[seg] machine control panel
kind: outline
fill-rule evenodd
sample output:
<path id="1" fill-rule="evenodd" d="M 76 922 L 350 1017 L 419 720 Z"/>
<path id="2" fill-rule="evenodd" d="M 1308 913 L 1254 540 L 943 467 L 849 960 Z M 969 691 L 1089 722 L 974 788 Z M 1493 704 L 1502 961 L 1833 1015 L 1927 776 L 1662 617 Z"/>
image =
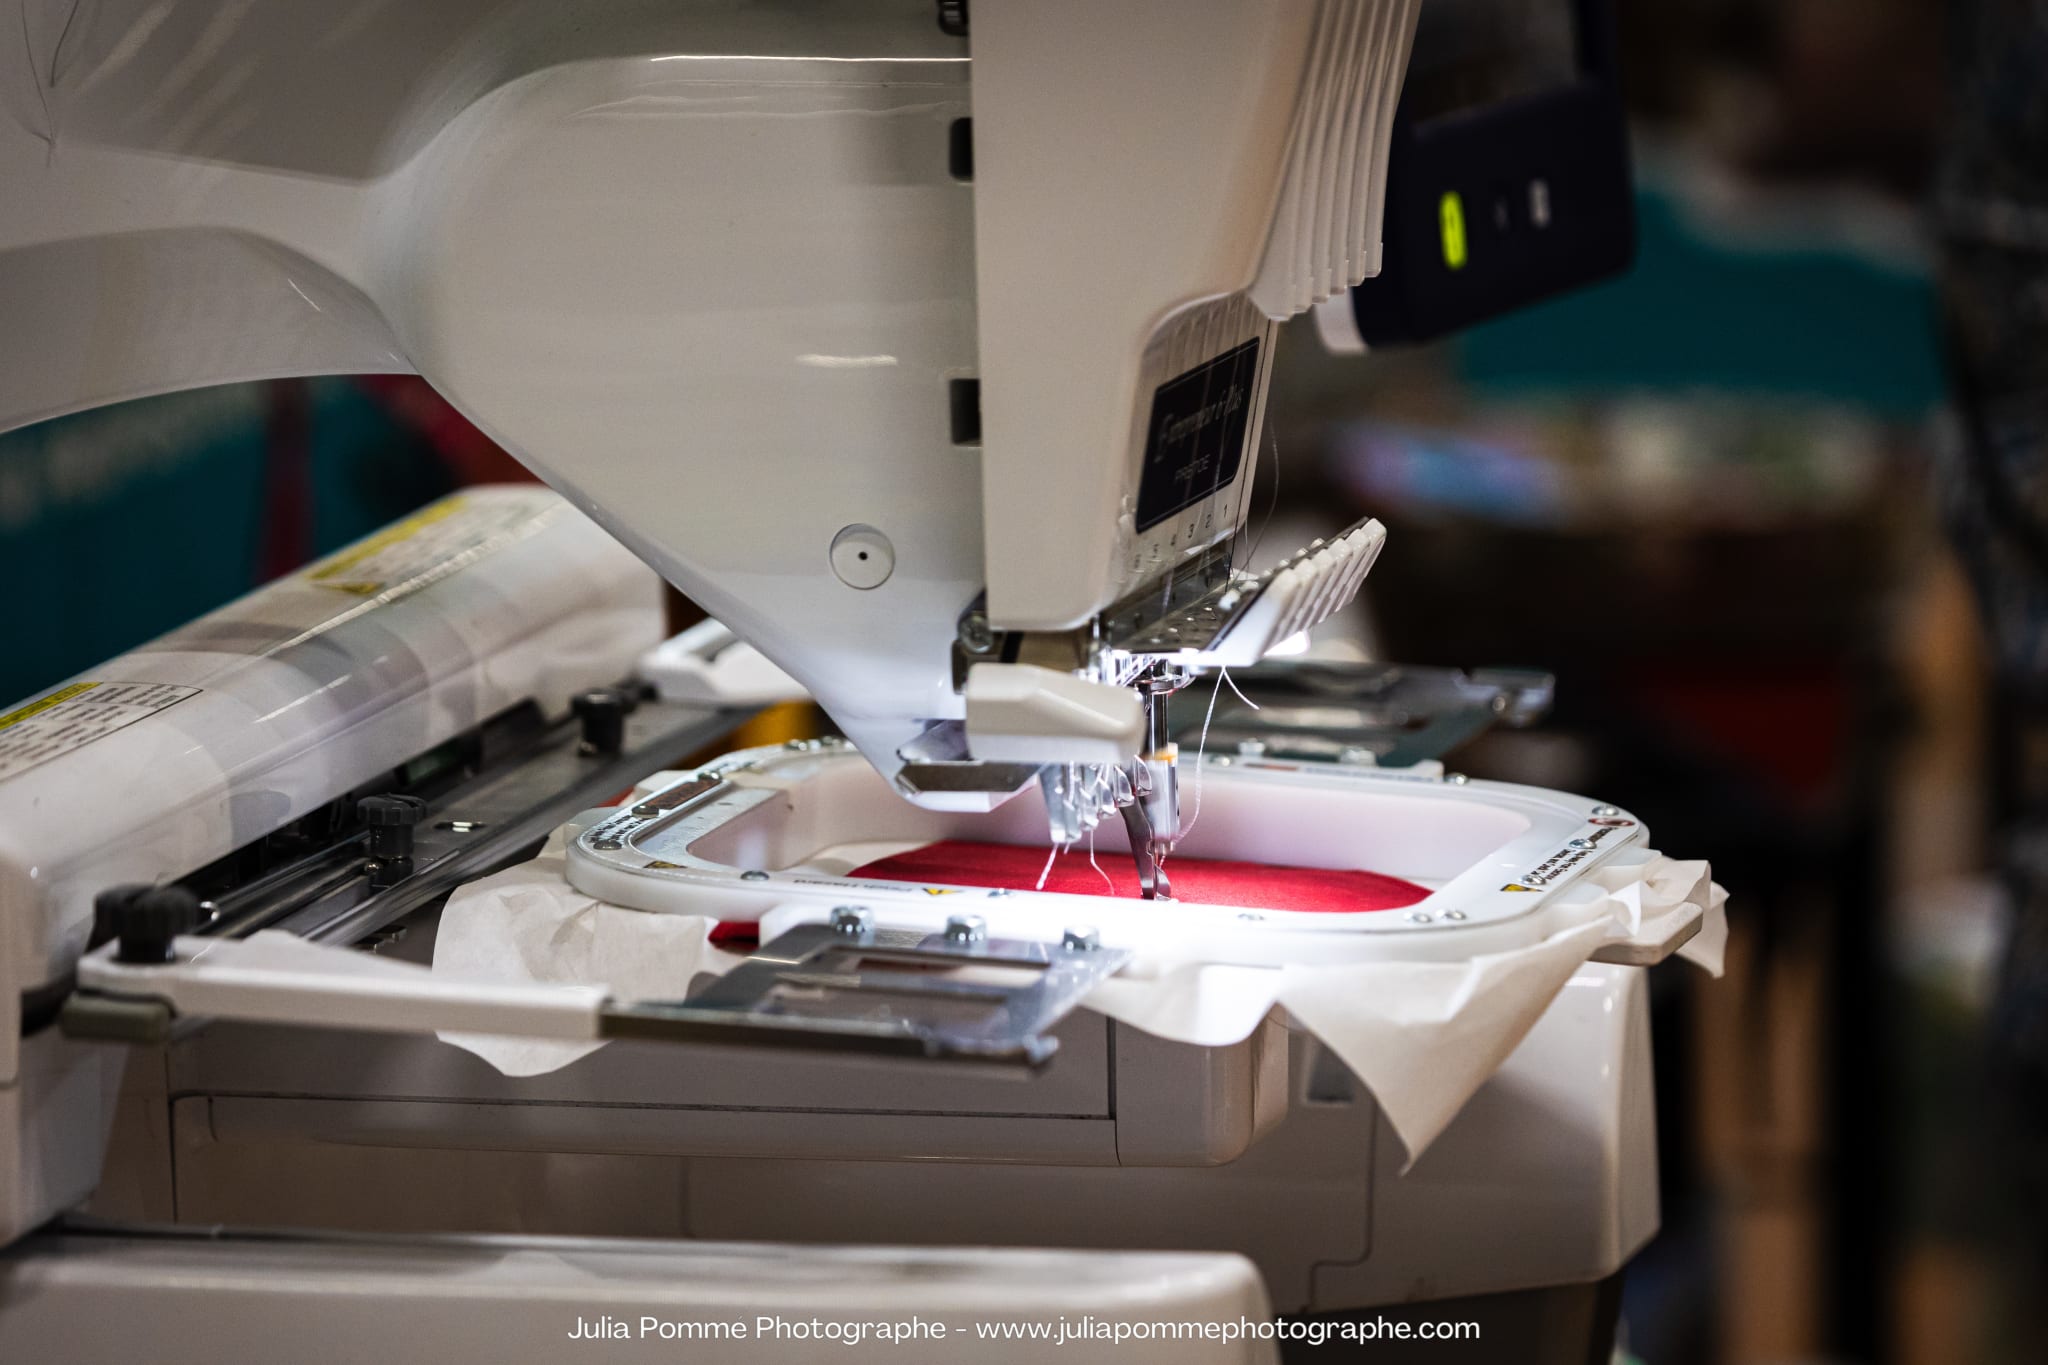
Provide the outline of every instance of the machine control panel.
<path id="1" fill-rule="evenodd" d="M 1382 271 L 1350 292 L 1359 338 L 1370 347 L 1431 340 L 1624 271 L 1633 259 L 1635 242 L 1632 184 L 1624 111 L 1616 72 L 1614 22 L 1610 0 L 1434 0 L 1423 7 L 1390 150 Z"/>

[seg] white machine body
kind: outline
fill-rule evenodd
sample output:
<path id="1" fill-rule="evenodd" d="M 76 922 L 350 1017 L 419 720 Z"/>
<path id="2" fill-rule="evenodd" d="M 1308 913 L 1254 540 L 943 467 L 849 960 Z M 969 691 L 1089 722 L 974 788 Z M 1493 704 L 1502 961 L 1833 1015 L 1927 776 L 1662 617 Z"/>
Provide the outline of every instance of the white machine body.
<path id="1" fill-rule="evenodd" d="M 963 618 L 980 601 L 995 631 L 1081 633 L 1079 672 L 1116 643 L 1097 623 L 1105 609 L 1231 538 L 1245 522 L 1276 323 L 1375 269 L 1387 139 L 1419 0 L 1032 0 L 984 7 L 968 40 L 942 32 L 928 0 L 781 5 L 623 0 L 596 10 L 504 0 L 241 4 L 228 16 L 209 0 L 24 0 L 20 24 L 0 25 L 0 313 L 0 428 L 151 391 L 280 374 L 413 370 L 650 564 L 811 691 L 884 774 L 898 773 L 905 744 L 966 714 L 952 656 Z M 924 805 L 986 809 L 1018 788 L 1004 772 L 898 789 Z"/>
<path id="2" fill-rule="evenodd" d="M 1278 325 L 1376 270 L 1388 138 L 1420 0 L 1008 0 L 974 6 L 971 38 L 945 31 L 928 0 L 620 0 L 601 6 L 503 1 L 23 0 L 0 55 L 0 428 L 183 386 L 315 373 L 417 372 L 556 490 L 476 491 L 10 710 L 0 731 L 0 1243 L 80 1204 L 106 1169 L 101 1211 L 168 1221 L 338 1222 L 379 1228 L 1068 1247 L 1044 1260 L 968 1251 L 939 1257 L 949 1306 L 994 1317 L 1329 1311 L 1605 1279 L 1656 1227 L 1645 995 L 1638 959 L 1587 962 L 1412 1170 L 1372 1094 L 1276 1013 L 1227 1048 L 1167 1043 L 1083 1009 L 1064 1018 L 1060 1061 L 1032 1082 L 914 1064 L 619 1042 L 555 1075 L 514 1080 L 427 1033 L 450 1028 L 596 1040 L 616 1004 L 602 987 L 447 981 L 404 950 L 372 955 L 269 930 L 176 938 L 156 964 L 85 949 L 97 890 L 187 878 L 517 706 L 544 711 L 625 673 L 660 640 L 655 570 L 758 652 L 728 660 L 708 635 L 651 656 L 658 685 L 714 704 L 810 693 L 872 767 L 817 749 L 734 781 L 819 826 L 757 824 L 740 808 L 655 859 L 635 843 L 681 826 L 604 813 L 578 824 L 571 880 L 622 905 L 775 898 L 762 922 L 816 920 L 861 839 L 902 847 L 971 821 L 1085 831 L 1100 813 L 1060 808 L 1112 769 L 1151 824 L 1103 837 L 1157 875 L 1181 831 L 1159 698 L 1205 664 L 1249 662 L 1348 602 L 1384 538 L 1369 519 L 1256 579 L 1238 566 Z M 1593 894 L 1560 869 L 1648 856 L 1623 832 L 1594 857 L 1576 797 L 1280 766 L 1217 776 L 1194 846 L 1298 863 L 1363 821 L 1432 888 L 1425 921 L 1250 925 L 1231 907 L 1096 905 L 1107 943 L 1231 951 L 1239 961 L 1458 960 L 1530 940 Z M 541 1249 L 483 1262 L 415 1246 L 376 1266 L 354 1249 L 291 1243 L 299 1278 L 222 1290 L 242 1253 L 28 1239 L 4 1272 L 33 1302 L 0 1312 L 0 1353 L 129 1350 L 167 1291 L 214 1285 L 169 1358 L 221 1359 L 311 1298 L 350 1344 L 349 1304 L 405 1301 L 439 1334 L 488 1295 L 559 1306 L 581 1281 L 680 1314 L 729 1290 L 687 1250 Z M 747 1252 L 779 1274 L 758 1296 L 782 1309 L 906 1306 L 919 1259 L 785 1249 Z M 212 1021 L 129 1066 L 116 1122 L 122 1052 L 44 1020 L 25 1037 L 12 998 L 67 998 L 98 1009 Z M 1069 908 L 1022 895 L 992 918 L 1024 934 Z M 129 1308 L 73 1339 L 58 1324 L 110 1292 Z M 906 918 L 943 914 L 923 888 L 868 886 Z M 883 832 L 823 838 L 841 807 Z M 1259 1343 L 1173 1358 L 1270 1361 Z M 1210 1252 L 1185 1261 L 1106 1253 L 1112 1247 Z"/>
<path id="3" fill-rule="evenodd" d="M 1426 1153 L 1413 1163 L 1371 1096 L 1312 1038 L 1270 1022 L 1241 1044 L 1212 1048 L 1171 1043 L 1084 1011 L 1063 1023 L 1058 1061 L 1031 1082 L 932 1065 L 619 1041 L 558 1072 L 512 1079 L 461 1048 L 418 1035 L 224 1021 L 134 1061 L 108 1176 L 93 1211 L 190 1223 L 744 1240 L 788 1244 L 1228 1251 L 1251 1259 L 1275 1312 L 1336 1312 L 1596 1284 L 1615 1275 L 1657 1231 L 1659 1213 L 1647 978 L 1642 968 L 1593 963 L 1576 972 L 1550 1009 Z M 431 925 L 407 952 L 431 952 Z"/>
<path id="4" fill-rule="evenodd" d="M 78 1204 L 120 1219 L 585 1237 L 617 1234 L 776 1243 L 794 1275 L 829 1274 L 832 1255 L 787 1244 L 876 1241 L 947 1249 L 976 1315 L 1219 1313 L 1248 1257 L 1262 1289 L 1250 1312 L 1347 1312 L 1462 1296 L 1592 1285 L 1614 1274 L 1656 1230 L 1646 978 L 1639 966 L 1588 962 L 1418 1162 L 1412 1164 L 1378 1104 L 1331 1052 L 1275 1017 L 1227 1047 L 1168 1042 L 1082 1009 L 1060 1024 L 1057 1062 L 1032 1081 L 924 1064 L 618 1040 L 563 1071 L 513 1078 L 430 1034 L 451 1029 L 569 1040 L 602 1038 L 603 988 L 467 983 L 431 971 L 432 916 L 387 954 L 320 946 L 280 932 L 181 941 L 177 964 L 129 967 L 98 951 L 77 964 L 88 989 L 162 1000 L 210 1025 L 133 1056 L 45 1028 L 23 1042 L 15 1084 L 0 1090 L 8 1237 Z M 115 879 L 180 877 L 268 825 L 230 818 L 253 804 L 280 822 L 512 702 L 562 696 L 616 675 L 656 632 L 652 578 L 590 523 L 539 489 L 467 493 L 116 662 L 172 668 L 153 680 L 204 692 L 153 711 L 0 782 L 23 844 L 59 852 L 64 877 L 15 877 L 9 923 L 43 925 L 47 968 L 69 961 L 93 889 Z M 982 902 L 998 932 L 1030 933 L 1086 913 L 1106 939 L 1271 961 L 1450 960 L 1538 937 L 1600 867 L 1641 857 L 1642 831 L 1616 810 L 1596 857 L 1572 846 L 1589 832 L 1585 800 L 1416 772 L 1241 761 L 1203 766 L 1203 815 L 1187 852 L 1335 865 L 1372 858 L 1431 887 L 1426 925 L 1398 913 L 1243 919 L 1225 908 L 1024 894 Z M 675 911 L 814 917 L 853 894 L 902 923 L 962 899 L 843 876 L 866 859 L 950 833 L 1030 842 L 1039 820 L 1028 798 L 977 818 L 895 802 L 874 770 L 842 747 L 809 744 L 736 755 L 719 802 L 648 821 L 637 798 L 572 826 L 578 882 L 615 900 Z M 106 1341 L 147 1330 L 158 1285 L 238 1265 L 236 1249 L 29 1241 L 10 1272 L 52 1306 L 103 1293 Z M 369 1313 L 388 1288 L 360 1247 L 293 1241 L 291 1280 L 248 1283 L 192 1338 L 218 1348 L 289 1312 L 310 1275 L 331 1310 Z M 508 1260 L 473 1247 L 479 1286 L 512 1276 L 543 1306 L 566 1301 L 580 1267 L 607 1276 L 605 1294 L 660 1311 L 631 1266 L 595 1258 L 542 1241 Z M 1063 1246 L 1073 1294 L 1005 1297 L 966 1246 Z M 1144 1249 L 1200 1252 L 1185 1296 L 1129 1297 L 1113 1313 L 1087 1290 L 1147 1271 Z M 132 767 L 183 745 L 225 776 L 159 789 Z M 422 1331 L 452 1332 L 477 1303 L 467 1277 L 422 1300 Z M 402 662 L 358 707 L 321 717 L 338 676 Z M 42 1310 L 0 1316 L 0 1343 L 45 1343 L 56 1320 Z M 247 704 L 252 699 L 294 718 L 272 749 L 253 750 Z M 1507 893 L 1502 884 L 1576 854 L 1540 891 Z M 399 1268 L 456 1252 L 394 1245 L 376 1263 Z M 96 783 L 90 829 L 53 797 Z M 811 1300 L 779 1281 L 757 1292 L 785 1316 Z M 346 601 L 324 630 L 295 625 L 297 610 Z M 138 830 L 163 861 L 136 863 L 121 832 Z M 1218 1360 L 1271 1358 L 1253 1341 L 1219 1348 Z M 450 643 L 395 653 L 400 618 L 408 638 Z M 633 829 L 604 849 L 607 821 Z"/>

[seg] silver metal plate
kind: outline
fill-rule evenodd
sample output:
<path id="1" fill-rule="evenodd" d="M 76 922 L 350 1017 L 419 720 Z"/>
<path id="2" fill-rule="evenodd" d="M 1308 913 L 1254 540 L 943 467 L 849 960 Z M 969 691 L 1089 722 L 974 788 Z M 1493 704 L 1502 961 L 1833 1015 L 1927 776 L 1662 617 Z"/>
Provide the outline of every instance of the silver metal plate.
<path id="1" fill-rule="evenodd" d="M 1234 568 L 1235 538 L 1221 543 L 1119 601 L 1102 613 L 1102 638 L 1110 648 L 1134 654 L 1162 653 L 1171 655 L 1186 650 L 1206 650 L 1222 642 L 1282 573 L 1373 522 L 1366 516 L 1327 539 L 1317 539 L 1258 574 Z M 1350 593 L 1329 597 L 1299 629 L 1307 629 L 1350 602 Z"/>
<path id="2" fill-rule="evenodd" d="M 1552 676 L 1532 670 L 1495 669 L 1469 671 L 1387 664 L 1347 664 L 1286 659 L 1230 672 L 1231 687 L 1213 693 L 1208 685 L 1187 688 L 1175 698 L 1172 728 L 1176 739 L 1189 748 L 1200 744 L 1205 726 L 1208 753 L 1257 752 L 1273 758 L 1372 762 L 1383 768 L 1403 768 L 1441 756 L 1497 724 L 1516 729 L 1534 723 L 1548 711 L 1555 690 Z"/>
<path id="3" fill-rule="evenodd" d="M 824 923 L 794 927 L 758 949 L 736 968 L 679 1002 L 632 1002 L 607 1006 L 602 1020 L 605 1035 L 830 1048 L 1031 1066 L 1044 1065 L 1058 1048 L 1050 1029 L 1129 959 L 1124 950 L 1020 940 L 959 941 L 941 934 L 866 928 L 854 933 Z"/>

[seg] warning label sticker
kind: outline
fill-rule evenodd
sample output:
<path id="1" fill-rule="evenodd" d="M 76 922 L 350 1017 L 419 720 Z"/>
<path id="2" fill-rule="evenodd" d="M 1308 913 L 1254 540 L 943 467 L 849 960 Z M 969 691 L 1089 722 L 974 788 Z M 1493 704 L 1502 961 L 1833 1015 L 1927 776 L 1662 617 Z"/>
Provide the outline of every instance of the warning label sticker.
<path id="1" fill-rule="evenodd" d="M 364 598 L 413 587 L 460 568 L 514 536 L 537 528 L 553 509 L 536 507 L 531 501 L 473 499 L 458 495 L 437 502 L 321 563 L 305 574 L 309 583 Z"/>
<path id="2" fill-rule="evenodd" d="M 198 694 L 202 689 L 168 684 L 88 681 L 72 684 L 0 716 L 0 782 L 74 750 Z"/>

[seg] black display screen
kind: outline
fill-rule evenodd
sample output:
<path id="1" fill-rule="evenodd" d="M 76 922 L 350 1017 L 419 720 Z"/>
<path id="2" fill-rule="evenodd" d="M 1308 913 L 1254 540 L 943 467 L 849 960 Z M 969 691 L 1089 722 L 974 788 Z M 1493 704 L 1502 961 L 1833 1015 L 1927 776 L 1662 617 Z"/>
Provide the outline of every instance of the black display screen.
<path id="1" fill-rule="evenodd" d="M 1256 391 L 1260 343 L 1256 337 L 1214 359 L 1163 384 L 1156 390 L 1148 427 L 1135 527 L 1140 533 L 1228 485 L 1238 476 Z"/>
<path id="2" fill-rule="evenodd" d="M 1574 0 L 1428 0 L 1421 8 L 1402 100 L 1409 114 L 1418 121 L 1485 107 L 1510 99 L 1561 89 L 1574 83 L 1579 77 L 1578 39 Z"/>

